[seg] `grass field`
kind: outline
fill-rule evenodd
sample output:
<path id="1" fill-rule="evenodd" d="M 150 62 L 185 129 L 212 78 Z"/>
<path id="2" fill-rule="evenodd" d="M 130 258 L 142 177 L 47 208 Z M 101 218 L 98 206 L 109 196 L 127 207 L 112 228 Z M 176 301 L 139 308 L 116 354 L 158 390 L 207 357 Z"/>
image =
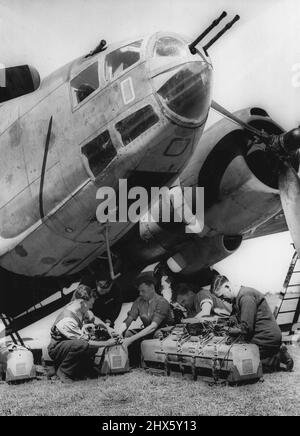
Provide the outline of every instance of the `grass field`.
<path id="1" fill-rule="evenodd" d="M 127 374 L 79 382 L 75 382 L 71 385 L 64 385 L 57 381 L 49 381 L 44 378 L 19 385 L 9 385 L 0 382 L 0 416 L 7 415 L 91 415 L 102 416 L 125 415 L 156 415 L 160 416 L 205 415 L 300 415 L 300 347 L 291 346 L 290 350 L 295 362 L 295 367 L 292 373 L 281 372 L 264 376 L 264 382 L 237 387 L 221 386 L 209 386 L 206 382 L 199 380 L 195 382 L 179 377 L 168 377 L 151 375 L 142 370 L 135 370 Z M 278 296 L 269 296 L 268 300 L 271 307 L 275 307 Z"/>
<path id="2" fill-rule="evenodd" d="M 282 372 L 264 376 L 264 382 L 237 387 L 221 386 L 209 386 L 206 382 L 200 381 L 195 382 L 181 378 L 150 375 L 142 370 L 135 370 L 127 374 L 123 375 L 78 382 L 71 385 L 64 385 L 57 381 L 37 380 L 19 385 L 0 384 L 0 415 L 101 415 L 107 416 L 120 415 L 156 415 L 160 416 L 203 415 L 300 415 L 300 348 L 291 346 L 290 350 L 295 360 L 295 370 L 291 373 Z"/>

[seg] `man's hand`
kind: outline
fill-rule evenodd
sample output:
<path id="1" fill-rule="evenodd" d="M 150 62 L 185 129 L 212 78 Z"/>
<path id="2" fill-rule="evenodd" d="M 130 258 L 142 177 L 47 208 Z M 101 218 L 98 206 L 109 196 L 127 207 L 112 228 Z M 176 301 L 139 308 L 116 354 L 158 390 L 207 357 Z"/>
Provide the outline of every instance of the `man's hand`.
<path id="1" fill-rule="evenodd" d="M 122 342 L 122 346 L 126 349 L 131 345 L 133 341 L 132 342 L 131 338 L 125 338 Z"/>
<path id="2" fill-rule="evenodd" d="M 115 328 L 115 332 L 119 335 L 122 336 L 125 331 L 127 330 L 127 326 L 124 322 L 117 328 Z"/>
<path id="3" fill-rule="evenodd" d="M 94 323 L 95 321 L 95 316 L 91 310 L 88 310 L 88 311 L 85 316 L 85 321 L 88 323 Z"/>
<path id="4" fill-rule="evenodd" d="M 111 337 L 116 338 L 120 336 L 114 329 L 110 328 L 108 330 L 111 336 Z"/>
<path id="5" fill-rule="evenodd" d="M 182 310 L 183 312 L 187 312 L 186 311 L 185 307 L 178 303 L 179 302 L 173 302 L 175 303 L 171 303 L 172 307 L 176 309 Z"/>
<path id="6" fill-rule="evenodd" d="M 111 346 L 116 345 L 116 339 L 112 338 L 112 339 L 107 340 L 105 343 L 106 346 Z"/>

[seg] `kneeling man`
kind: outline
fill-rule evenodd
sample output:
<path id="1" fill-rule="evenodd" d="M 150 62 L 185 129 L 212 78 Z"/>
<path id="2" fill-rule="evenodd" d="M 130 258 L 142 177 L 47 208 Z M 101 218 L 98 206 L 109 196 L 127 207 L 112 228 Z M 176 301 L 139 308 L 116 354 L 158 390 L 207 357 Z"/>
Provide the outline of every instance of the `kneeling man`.
<path id="1" fill-rule="evenodd" d="M 89 336 L 84 321 L 89 314 L 90 320 L 92 314 L 90 310 L 94 304 L 95 298 L 94 292 L 87 286 L 83 285 L 79 285 L 75 291 L 72 300 L 57 317 L 51 329 L 51 341 L 48 347 L 49 356 L 53 360 L 57 375 L 62 381 L 66 383 L 83 378 L 93 372 L 93 359 L 99 347 L 104 346 L 114 345 L 116 340 L 110 339 L 106 341 L 93 341 L 89 340 Z"/>
<path id="2" fill-rule="evenodd" d="M 281 363 L 285 364 L 287 370 L 291 371 L 293 367 L 293 360 L 287 351 L 286 346 L 281 345 L 282 339 L 281 331 L 263 294 L 253 288 L 243 287 L 234 287 L 228 280 L 221 276 L 215 282 L 212 290 L 214 294 L 220 298 L 233 303 L 233 307 L 237 322 L 237 326 L 229 329 L 229 335 L 234 336 L 243 335 L 246 341 L 256 344 L 259 348 L 264 371 L 270 372 L 278 370 Z"/>
<path id="3" fill-rule="evenodd" d="M 136 285 L 140 295 L 133 304 L 124 323 L 124 333 L 125 339 L 123 343 L 125 346 L 129 346 L 129 357 L 131 366 L 139 365 L 140 361 L 140 344 L 142 340 L 154 337 L 158 328 L 173 324 L 173 318 L 169 302 L 163 297 L 156 293 L 156 289 L 157 282 L 152 272 L 145 272 L 140 274 L 136 281 Z M 139 329 L 131 330 L 130 327 L 133 321 L 135 321 L 139 316 L 143 323 L 143 328 Z"/>

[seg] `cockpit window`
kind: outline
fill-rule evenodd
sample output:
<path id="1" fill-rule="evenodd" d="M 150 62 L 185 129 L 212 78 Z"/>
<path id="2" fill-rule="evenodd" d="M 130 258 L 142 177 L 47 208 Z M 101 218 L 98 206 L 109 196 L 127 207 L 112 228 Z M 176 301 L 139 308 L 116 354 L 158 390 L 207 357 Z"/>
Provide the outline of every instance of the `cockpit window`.
<path id="1" fill-rule="evenodd" d="M 116 125 L 116 129 L 121 135 L 124 145 L 127 145 L 135 139 L 141 135 L 149 129 L 159 121 L 159 117 L 158 116 L 150 105 L 148 105 L 131 114 L 127 117 L 120 121 Z"/>
<path id="2" fill-rule="evenodd" d="M 116 151 L 114 147 L 108 129 L 86 144 L 82 148 L 82 152 L 88 160 L 89 166 L 94 176 L 97 177 L 97 175 L 101 173 L 116 155 Z"/>
<path id="3" fill-rule="evenodd" d="M 115 78 L 121 74 L 127 69 L 136 63 L 140 60 L 140 51 L 142 40 L 139 40 L 128 45 L 120 48 L 110 53 L 106 57 L 105 65 L 106 79 L 110 80 Z"/>
<path id="4" fill-rule="evenodd" d="M 157 87 L 157 94 L 164 105 L 175 114 L 183 118 L 199 123 L 204 121 L 207 115 L 211 99 L 211 82 L 212 70 L 210 64 L 199 61 L 193 61 L 172 69 L 170 76 L 170 72 L 163 73 L 158 77 L 154 77 L 153 82 L 156 89 Z"/>
<path id="5" fill-rule="evenodd" d="M 154 56 L 163 57 L 182 57 L 187 55 L 187 48 L 185 44 L 181 41 L 173 37 L 166 36 L 158 39 L 155 45 L 154 50 Z"/>
<path id="6" fill-rule="evenodd" d="M 99 88 L 98 64 L 98 61 L 88 67 L 71 80 L 71 86 L 73 98 L 74 105 L 78 105 L 97 89 Z"/>

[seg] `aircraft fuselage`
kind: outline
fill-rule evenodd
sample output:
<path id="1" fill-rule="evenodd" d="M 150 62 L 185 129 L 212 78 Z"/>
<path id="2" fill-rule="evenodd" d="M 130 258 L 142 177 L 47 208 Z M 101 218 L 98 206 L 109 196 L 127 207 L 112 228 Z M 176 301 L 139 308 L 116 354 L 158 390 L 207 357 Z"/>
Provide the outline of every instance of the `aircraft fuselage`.
<path id="1" fill-rule="evenodd" d="M 59 276 L 78 272 L 105 251 L 104 228 L 97 220 L 95 214 L 97 206 L 96 193 L 100 186 L 118 187 L 119 178 L 127 178 L 129 186 L 162 186 L 172 182 L 190 158 L 202 134 L 210 105 L 211 81 L 212 68 L 209 60 L 201 50 L 194 56 L 190 54 L 186 41 L 179 36 L 161 33 L 115 45 L 96 55 L 77 59 L 46 78 L 37 91 L 3 104 L 0 108 L 0 144 L 2 156 L 0 173 L 2 188 L 0 196 L 0 264 L 3 268 L 19 274 L 31 276 Z M 111 227 L 110 238 L 112 244 L 128 231 L 132 223 L 116 223 Z"/>

